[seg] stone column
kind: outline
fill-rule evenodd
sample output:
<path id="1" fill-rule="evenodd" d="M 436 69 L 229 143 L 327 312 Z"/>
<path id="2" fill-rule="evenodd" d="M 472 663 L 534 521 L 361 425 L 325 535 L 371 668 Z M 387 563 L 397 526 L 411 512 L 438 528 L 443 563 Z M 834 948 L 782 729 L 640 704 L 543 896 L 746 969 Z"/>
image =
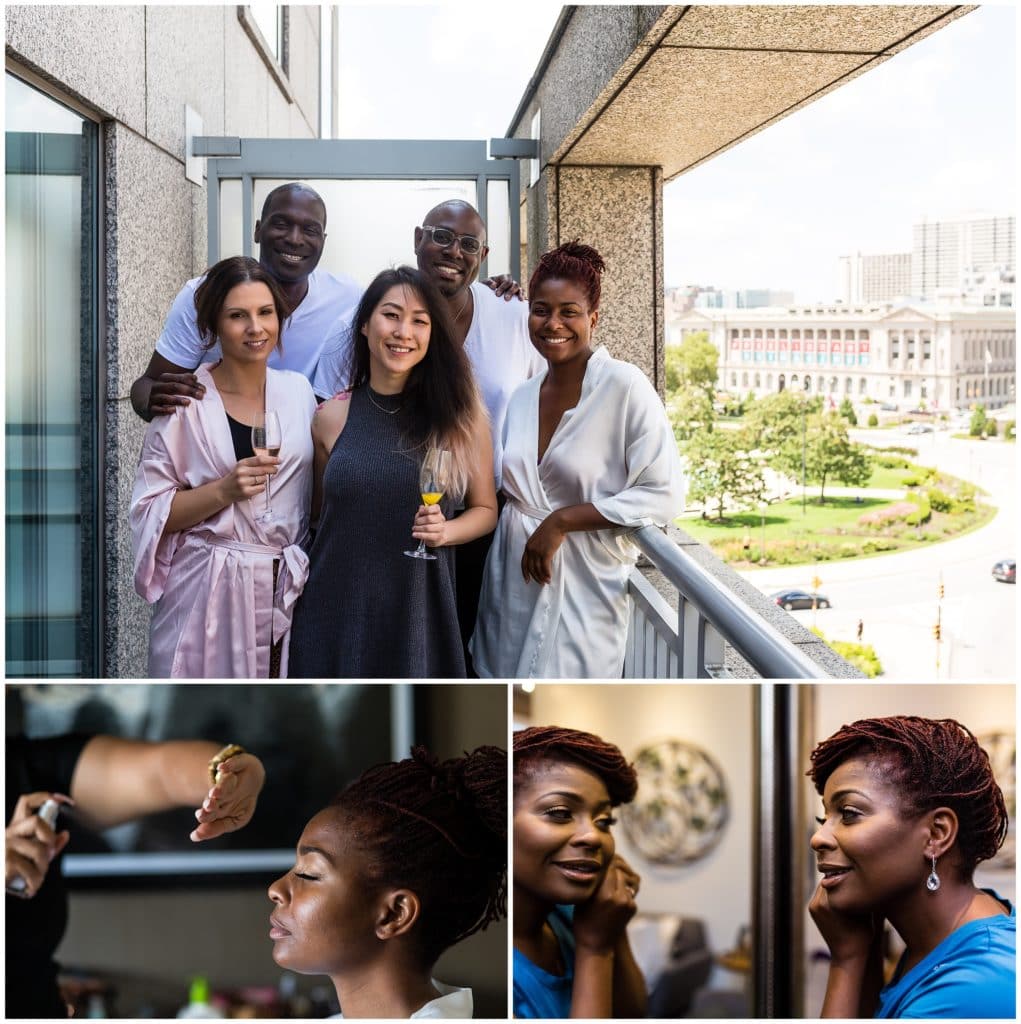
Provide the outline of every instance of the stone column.
<path id="1" fill-rule="evenodd" d="M 576 239 L 597 249 L 606 262 L 596 337 L 613 356 L 639 365 L 662 396 L 664 379 L 663 356 L 665 334 L 662 235 L 663 172 L 660 167 L 583 166 L 555 165 L 546 167 L 539 182 L 528 193 L 528 270 L 529 276 L 542 253 L 562 243 Z"/>

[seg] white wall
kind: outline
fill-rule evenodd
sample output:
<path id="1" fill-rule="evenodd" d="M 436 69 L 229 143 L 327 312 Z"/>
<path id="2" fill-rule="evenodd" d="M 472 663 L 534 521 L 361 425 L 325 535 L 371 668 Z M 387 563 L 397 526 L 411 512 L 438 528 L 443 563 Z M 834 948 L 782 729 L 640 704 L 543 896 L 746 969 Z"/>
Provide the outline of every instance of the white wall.
<path id="1" fill-rule="evenodd" d="M 600 685 L 538 684 L 532 696 L 532 718 L 528 724 L 564 726 L 589 731 L 619 746 L 630 760 L 640 747 L 657 740 L 676 738 L 701 746 L 722 768 L 728 792 L 731 814 L 719 845 L 700 861 L 682 868 L 651 865 L 629 844 L 620 824 L 615 828 L 618 850 L 643 877 L 638 909 L 647 912 L 675 912 L 704 920 L 711 950 L 717 954 L 733 948 L 739 928 L 750 923 L 751 908 L 752 768 L 752 687 L 745 684 L 606 684 Z M 709 983 L 715 987 L 741 988 L 744 978 L 718 968 Z"/>

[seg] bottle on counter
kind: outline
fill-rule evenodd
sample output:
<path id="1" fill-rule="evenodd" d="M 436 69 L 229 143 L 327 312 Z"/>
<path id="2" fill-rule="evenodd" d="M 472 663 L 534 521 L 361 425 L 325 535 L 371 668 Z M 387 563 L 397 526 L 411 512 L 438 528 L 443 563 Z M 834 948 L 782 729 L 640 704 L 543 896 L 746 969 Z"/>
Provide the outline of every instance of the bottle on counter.
<path id="1" fill-rule="evenodd" d="M 178 1011 L 177 1019 L 219 1019 L 224 1017 L 223 1012 L 215 1006 L 209 1002 L 209 987 L 207 979 L 202 976 L 195 976 L 191 982 L 189 992 L 189 1003 Z"/>

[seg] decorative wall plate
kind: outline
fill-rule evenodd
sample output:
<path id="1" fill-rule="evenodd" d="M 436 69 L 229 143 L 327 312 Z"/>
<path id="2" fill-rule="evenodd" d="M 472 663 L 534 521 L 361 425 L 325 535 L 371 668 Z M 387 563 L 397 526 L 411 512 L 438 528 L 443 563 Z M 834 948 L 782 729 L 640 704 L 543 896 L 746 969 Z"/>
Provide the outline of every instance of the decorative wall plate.
<path id="1" fill-rule="evenodd" d="M 729 799 L 722 771 L 716 762 L 701 748 L 682 740 L 670 739 L 655 742 L 641 748 L 634 760 L 639 782 L 637 798 L 633 802 L 620 808 L 621 822 L 630 842 L 649 862 L 681 866 L 704 858 L 718 843 L 729 817 Z"/>
<path id="2" fill-rule="evenodd" d="M 1003 845 L 995 857 L 989 862 L 990 866 L 1007 869 L 1015 867 L 1016 861 L 1015 828 L 1016 806 L 1016 735 L 1012 730 L 983 732 L 975 737 L 979 744 L 988 754 L 994 775 L 1002 790 L 1009 818 L 1009 829 Z"/>

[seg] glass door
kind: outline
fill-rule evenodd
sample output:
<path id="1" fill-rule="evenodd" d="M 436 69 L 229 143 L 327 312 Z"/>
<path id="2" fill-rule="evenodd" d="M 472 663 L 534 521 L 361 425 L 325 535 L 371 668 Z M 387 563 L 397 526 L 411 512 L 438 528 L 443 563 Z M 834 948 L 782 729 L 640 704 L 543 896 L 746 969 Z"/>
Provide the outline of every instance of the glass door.
<path id="1" fill-rule="evenodd" d="M 97 126 L 10 74 L 6 75 L 6 455 L 6 673 L 8 677 L 97 675 L 99 671 L 98 590 L 95 571 L 98 519 L 97 315 L 96 282 Z"/>

